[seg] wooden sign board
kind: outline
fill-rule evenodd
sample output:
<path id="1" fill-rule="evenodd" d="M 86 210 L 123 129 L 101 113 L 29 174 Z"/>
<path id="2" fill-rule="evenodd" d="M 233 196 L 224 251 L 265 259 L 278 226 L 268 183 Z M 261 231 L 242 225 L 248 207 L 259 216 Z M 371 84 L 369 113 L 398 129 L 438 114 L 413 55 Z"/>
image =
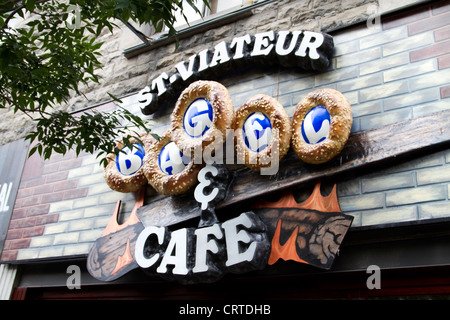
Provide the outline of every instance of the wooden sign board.
<path id="1" fill-rule="evenodd" d="M 293 156 L 289 156 L 281 163 L 279 172 L 273 177 L 261 176 L 247 169 L 240 169 L 233 172 L 229 191 L 217 208 L 223 210 L 239 202 L 252 200 L 254 204 L 252 210 L 265 226 L 267 236 L 270 242 L 270 252 L 267 256 L 266 264 L 273 264 L 280 260 L 292 260 L 325 269 L 330 269 L 342 241 L 354 218 L 340 211 L 335 187 L 329 196 L 323 197 L 320 193 L 320 184 L 317 184 L 309 199 L 299 205 L 288 191 L 276 203 L 265 202 L 261 197 L 275 191 L 288 190 L 292 187 L 308 182 L 381 163 L 392 163 L 405 156 L 409 156 L 432 149 L 446 148 L 450 143 L 450 111 L 445 111 L 422 118 L 405 121 L 373 130 L 352 135 L 341 154 L 334 160 L 327 164 L 316 166 L 305 165 Z M 128 221 L 119 226 L 116 221 L 119 204 L 103 236 L 97 240 L 89 254 L 88 261 L 88 270 L 95 278 L 106 281 L 114 280 L 135 268 L 139 267 L 134 256 L 136 242 L 141 232 L 147 227 L 169 227 L 188 220 L 201 217 L 202 211 L 196 200 L 190 195 L 166 197 L 144 206 L 143 202 L 145 191 L 141 191 L 138 201 Z M 201 282 L 200 278 L 193 282 Z"/>

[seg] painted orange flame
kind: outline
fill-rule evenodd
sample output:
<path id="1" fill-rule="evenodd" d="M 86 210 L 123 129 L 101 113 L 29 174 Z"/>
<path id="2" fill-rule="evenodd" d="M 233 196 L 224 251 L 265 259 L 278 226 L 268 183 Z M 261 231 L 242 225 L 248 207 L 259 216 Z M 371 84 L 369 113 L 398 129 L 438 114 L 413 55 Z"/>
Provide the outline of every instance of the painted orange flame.
<path id="1" fill-rule="evenodd" d="M 140 221 L 136 214 L 137 209 L 143 206 L 144 202 L 146 188 L 145 187 L 140 190 L 138 197 L 130 215 L 126 221 L 123 224 L 119 225 L 117 220 L 118 216 L 120 210 L 121 200 L 118 200 L 112 216 L 109 221 L 107 226 L 103 232 L 102 237 L 107 235 L 121 230 L 128 226 L 136 224 Z"/>
<path id="2" fill-rule="evenodd" d="M 134 259 L 131 253 L 130 246 L 130 239 L 127 239 L 127 243 L 124 254 L 123 255 L 118 257 L 117 260 L 116 264 L 114 268 L 111 272 L 111 275 L 113 275 L 123 268 L 124 268 L 130 264 L 134 261 Z"/>
<path id="3" fill-rule="evenodd" d="M 313 191 L 310 197 L 301 203 L 297 203 L 293 195 L 290 191 L 285 192 L 281 198 L 276 202 L 261 201 L 253 208 L 294 208 L 314 210 L 322 212 L 342 212 L 338 203 L 336 186 L 335 184 L 333 188 L 329 195 L 325 197 L 322 196 L 320 190 L 320 180 L 315 186 Z"/>
<path id="4" fill-rule="evenodd" d="M 318 211 L 326 213 L 337 212 L 342 212 L 338 203 L 336 185 L 334 185 L 332 190 L 328 196 L 322 197 L 320 190 L 320 180 L 315 186 L 313 191 L 309 198 L 298 204 L 293 195 L 290 191 L 284 193 L 282 197 L 276 202 L 261 201 L 253 208 L 295 208 Z M 280 237 L 282 220 L 278 219 L 277 226 L 271 244 L 271 251 L 268 264 L 272 265 L 280 259 L 287 261 L 287 260 L 291 260 L 306 264 L 310 264 L 299 257 L 297 252 L 296 245 L 297 235 L 298 237 L 299 226 L 296 227 L 284 245 L 280 245 Z"/>
<path id="5" fill-rule="evenodd" d="M 119 225 L 117 219 L 120 210 L 121 200 L 118 200 L 113 214 L 109 221 L 107 226 L 103 232 L 102 237 L 113 233 L 140 222 L 139 218 L 138 218 L 136 213 L 137 209 L 143 206 L 145 197 L 146 189 L 144 186 L 140 191 L 138 197 L 130 215 L 126 221 L 123 224 Z M 113 275 L 122 269 L 134 262 L 134 258 L 131 252 L 130 245 L 130 240 L 128 237 L 126 247 L 122 256 L 118 256 L 115 267 L 111 272 L 111 275 Z"/>
<path id="6" fill-rule="evenodd" d="M 284 245 L 281 245 L 279 241 L 281 229 L 281 220 L 282 219 L 278 220 L 276 231 L 273 237 L 271 245 L 272 247 L 270 255 L 268 262 L 269 265 L 273 265 L 277 261 L 280 259 L 286 260 L 293 260 L 302 263 L 309 264 L 299 257 L 296 250 L 296 240 L 298 232 L 299 226 L 296 227 L 287 241 Z"/>

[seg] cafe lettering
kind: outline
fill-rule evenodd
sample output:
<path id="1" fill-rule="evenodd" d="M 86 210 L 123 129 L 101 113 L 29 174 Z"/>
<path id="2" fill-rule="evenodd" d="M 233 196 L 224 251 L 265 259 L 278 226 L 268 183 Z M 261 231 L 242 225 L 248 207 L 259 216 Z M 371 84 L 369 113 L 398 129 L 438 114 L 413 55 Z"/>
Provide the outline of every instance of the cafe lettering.
<path id="1" fill-rule="evenodd" d="M 195 229 L 191 228 L 184 228 L 172 232 L 166 227 L 149 226 L 141 232 L 136 242 L 135 253 L 137 264 L 142 268 L 148 270 L 156 269 L 156 273 L 171 278 L 179 277 L 180 282 L 186 283 L 193 282 L 198 282 L 200 276 L 202 282 L 208 282 L 215 281 L 228 271 L 235 273 L 240 273 L 260 269 L 267 264 L 269 244 L 265 232 L 265 226 L 253 212 L 246 212 L 233 219 L 207 227 Z"/>

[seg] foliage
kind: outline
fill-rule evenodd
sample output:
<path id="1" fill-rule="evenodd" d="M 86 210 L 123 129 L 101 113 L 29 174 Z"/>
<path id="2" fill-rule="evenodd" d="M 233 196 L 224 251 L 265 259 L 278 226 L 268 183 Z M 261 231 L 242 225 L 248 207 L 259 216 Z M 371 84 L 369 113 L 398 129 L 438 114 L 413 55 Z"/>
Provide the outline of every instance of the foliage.
<path id="1" fill-rule="evenodd" d="M 104 0 L 100 1 L 86 0 L 69 0 L 65 1 L 45 0 L 0 0 L 0 108 L 9 108 L 16 112 L 23 112 L 36 122 L 35 129 L 26 138 L 36 142 L 30 153 L 38 152 L 48 159 L 53 152 L 64 154 L 73 147 L 77 153 L 82 151 L 93 153 L 98 151 L 105 156 L 114 150 L 114 140 L 118 134 L 126 132 L 129 127 L 150 131 L 140 118 L 120 108 L 112 113 L 104 114 L 90 112 L 78 117 L 64 111 L 58 111 L 58 106 L 67 102 L 72 91 L 81 96 L 80 85 L 91 85 L 100 81 L 96 71 L 102 66 L 99 60 L 102 42 L 96 42 L 96 38 L 107 28 L 112 33 L 118 19 L 124 21 L 133 21 L 141 24 L 150 23 L 158 33 L 167 25 L 170 37 L 177 34 L 173 26 L 175 21 L 174 10 L 181 10 L 186 3 L 195 8 L 195 0 Z M 80 21 L 74 29 L 69 18 L 75 7 L 80 16 Z M 16 17 L 26 19 L 21 27 L 14 27 Z"/>

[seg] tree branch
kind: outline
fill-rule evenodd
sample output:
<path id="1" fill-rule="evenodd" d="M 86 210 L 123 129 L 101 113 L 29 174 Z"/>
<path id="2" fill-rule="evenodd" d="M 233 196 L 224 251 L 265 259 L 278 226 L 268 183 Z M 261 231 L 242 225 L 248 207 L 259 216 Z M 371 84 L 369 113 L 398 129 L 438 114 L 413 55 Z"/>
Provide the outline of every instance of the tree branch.
<path id="1" fill-rule="evenodd" d="M 5 19 L 4 24 L 2 28 L 3 29 L 7 27 L 9 22 L 14 16 L 15 15 L 21 10 L 25 9 L 27 7 L 23 4 L 21 5 L 15 9 L 9 14 L 8 18 Z M 50 1 L 51 0 L 39 0 L 34 4 L 39 4 Z M 5 13 L 7 12 L 3 12 L 1 13 Z"/>

